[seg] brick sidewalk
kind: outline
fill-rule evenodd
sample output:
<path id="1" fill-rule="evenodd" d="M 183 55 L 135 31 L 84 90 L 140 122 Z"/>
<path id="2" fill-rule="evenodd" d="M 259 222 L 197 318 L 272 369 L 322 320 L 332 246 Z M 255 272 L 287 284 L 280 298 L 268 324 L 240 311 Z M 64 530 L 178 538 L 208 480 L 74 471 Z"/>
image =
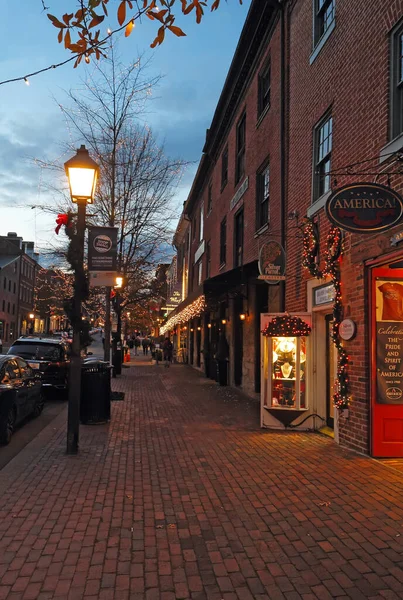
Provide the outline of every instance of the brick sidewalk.
<path id="1" fill-rule="evenodd" d="M 216 600 L 283 599 L 401 599 L 403 595 L 403 476 L 398 470 L 340 449 L 331 440 L 316 434 L 266 432 L 258 428 L 258 405 L 246 401 L 235 390 L 220 388 L 188 367 L 174 366 L 168 369 L 137 359 L 114 383 L 114 389 L 127 392 L 125 401 L 113 403 L 110 425 L 80 427 L 80 456 L 68 457 L 64 454 L 66 412 L 59 416 L 0 473 L 0 591 L 0 600 L 91 599 L 140 600 L 209 599 Z"/>

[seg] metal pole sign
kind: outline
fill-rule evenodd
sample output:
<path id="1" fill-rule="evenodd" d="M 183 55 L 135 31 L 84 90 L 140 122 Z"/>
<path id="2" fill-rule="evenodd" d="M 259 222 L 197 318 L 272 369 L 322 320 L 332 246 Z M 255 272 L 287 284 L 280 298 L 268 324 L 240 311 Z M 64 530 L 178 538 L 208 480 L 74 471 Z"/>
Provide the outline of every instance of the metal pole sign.
<path id="1" fill-rule="evenodd" d="M 117 266 L 117 237 L 118 229 L 113 227 L 88 227 L 88 271 L 105 272 L 116 272 Z"/>

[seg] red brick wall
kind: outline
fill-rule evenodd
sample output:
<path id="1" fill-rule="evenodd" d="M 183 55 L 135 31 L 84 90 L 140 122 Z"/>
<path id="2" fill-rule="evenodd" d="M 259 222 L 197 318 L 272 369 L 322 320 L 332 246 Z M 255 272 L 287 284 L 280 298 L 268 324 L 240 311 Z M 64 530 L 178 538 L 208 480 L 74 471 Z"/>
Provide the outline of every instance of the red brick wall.
<path id="1" fill-rule="evenodd" d="M 372 158 L 365 166 L 374 173 L 379 169 L 379 151 L 388 142 L 389 60 L 389 31 L 403 14 L 403 0 L 357 0 L 353 2 L 336 0 L 336 28 L 311 66 L 309 60 L 312 49 L 312 0 L 299 0 L 290 16 L 290 71 L 288 211 L 297 210 L 302 218 L 311 204 L 312 182 L 313 128 L 327 110 L 332 107 L 333 132 L 332 170 Z M 367 337 L 368 311 L 368 292 L 365 282 L 364 260 L 378 256 L 390 248 L 389 239 L 393 230 L 382 235 L 371 236 L 346 235 L 345 254 L 342 263 L 342 285 L 345 316 L 349 315 L 357 322 L 358 330 L 357 337 L 346 345 L 351 357 L 350 376 L 352 399 L 348 420 L 341 423 L 340 442 L 364 453 L 369 451 L 369 362 Z M 287 250 L 288 260 L 286 298 L 288 311 L 306 310 L 306 276 L 301 267 L 302 239 L 295 235 L 295 230 L 288 229 Z M 323 210 L 316 215 L 321 236 L 321 249 L 323 256 L 329 224 Z M 374 181 L 373 175 L 357 175 L 353 177 L 338 176 L 334 185 L 339 186 L 355 181 Z M 397 189 L 402 186 L 403 178 L 392 178 L 392 185 Z"/>
<path id="2" fill-rule="evenodd" d="M 209 175 L 206 179 L 198 203 L 193 212 L 197 217 L 196 240 L 192 245 L 192 257 L 199 246 L 199 203 L 204 202 L 205 213 L 204 222 L 204 238 L 211 241 L 211 278 L 224 271 L 234 268 L 233 228 L 235 213 L 244 204 L 244 253 L 243 260 L 245 264 L 257 259 L 259 248 L 268 234 L 255 237 L 256 227 L 256 172 L 266 159 L 270 158 L 270 211 L 272 218 L 270 226 L 271 236 L 279 241 L 280 229 L 280 102 L 280 35 L 278 24 L 269 45 L 260 61 L 250 85 L 240 102 L 229 129 L 228 137 L 223 140 L 215 161 Z M 258 74 L 270 53 L 271 60 L 271 107 L 258 126 L 257 122 Z M 246 139 L 245 176 L 235 185 L 236 126 L 240 117 L 246 108 Z M 225 268 L 219 271 L 220 224 L 225 215 L 227 219 L 227 256 Z M 221 193 L 221 154 L 227 142 L 228 144 L 228 182 Z M 249 185 L 246 192 L 234 209 L 230 210 L 230 201 L 247 175 L 249 179 Z M 208 187 L 210 180 L 212 184 L 212 209 L 210 215 L 206 216 Z M 205 262 L 202 269 L 205 277 Z"/>

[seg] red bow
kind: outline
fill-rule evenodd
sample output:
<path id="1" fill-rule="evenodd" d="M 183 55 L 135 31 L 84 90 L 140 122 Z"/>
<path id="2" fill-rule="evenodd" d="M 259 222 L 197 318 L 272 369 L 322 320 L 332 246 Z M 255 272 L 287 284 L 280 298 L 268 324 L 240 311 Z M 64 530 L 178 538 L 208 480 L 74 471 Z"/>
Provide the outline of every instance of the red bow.
<path id="1" fill-rule="evenodd" d="M 57 218 L 56 219 L 57 226 L 55 229 L 56 234 L 59 234 L 59 232 L 61 228 L 63 225 L 67 227 L 69 218 L 67 214 L 58 214 Z"/>
<path id="2" fill-rule="evenodd" d="M 110 297 L 112 299 L 116 296 L 116 292 L 113 290 L 111 290 Z"/>

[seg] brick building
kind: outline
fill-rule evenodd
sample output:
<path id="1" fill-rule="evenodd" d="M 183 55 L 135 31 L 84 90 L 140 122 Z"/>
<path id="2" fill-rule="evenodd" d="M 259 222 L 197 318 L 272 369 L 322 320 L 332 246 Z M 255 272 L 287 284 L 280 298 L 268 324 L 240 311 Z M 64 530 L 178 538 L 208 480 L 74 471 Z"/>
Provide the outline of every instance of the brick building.
<path id="1" fill-rule="evenodd" d="M 252 394 L 262 391 L 262 423 L 267 427 L 332 428 L 339 443 L 368 454 L 403 456 L 403 408 L 398 399 L 384 406 L 376 393 L 376 310 L 381 298 L 377 280 L 391 284 L 396 295 L 403 283 L 403 250 L 391 244 L 391 237 L 401 231 L 401 225 L 379 234 L 343 233 L 343 254 L 341 264 L 343 316 L 351 319 L 357 328 L 356 338 L 342 343 L 349 356 L 349 378 L 351 398 L 347 413 L 332 408 L 338 356 L 331 339 L 335 290 L 329 278 L 312 278 L 303 267 L 305 220 L 310 219 L 319 233 L 320 256 L 318 266 L 322 267 L 330 224 L 324 209 L 332 190 L 348 184 L 378 182 L 402 193 L 403 109 L 403 0 L 377 0 L 351 3 L 344 0 L 287 0 L 280 2 L 257 0 L 252 3 L 203 148 L 203 155 L 175 237 L 178 255 L 186 256 L 189 273 L 185 299 L 169 318 L 165 329 L 175 332 L 175 339 L 186 336 L 190 363 L 215 377 L 214 358 L 220 337 L 225 335 L 229 348 L 229 382 Z M 296 362 L 283 362 L 281 374 L 274 342 L 261 338 L 261 316 L 267 313 L 281 314 L 285 311 L 298 314 L 312 325 L 311 335 L 288 353 Z M 268 241 L 278 241 L 286 251 L 286 282 L 270 286 L 258 278 L 258 254 Z M 276 369 L 280 380 L 295 381 L 288 405 L 274 393 L 272 374 Z M 401 362 L 399 336 L 397 360 Z"/>
<path id="2" fill-rule="evenodd" d="M 25 242 L 15 233 L 11 232 L 4 236 L 0 236 L 0 336 L 4 344 L 7 345 L 21 334 L 27 334 L 30 330 L 41 331 L 41 322 L 34 313 L 34 291 L 36 274 L 39 268 L 38 262 L 38 255 L 34 251 L 34 242 Z"/>

